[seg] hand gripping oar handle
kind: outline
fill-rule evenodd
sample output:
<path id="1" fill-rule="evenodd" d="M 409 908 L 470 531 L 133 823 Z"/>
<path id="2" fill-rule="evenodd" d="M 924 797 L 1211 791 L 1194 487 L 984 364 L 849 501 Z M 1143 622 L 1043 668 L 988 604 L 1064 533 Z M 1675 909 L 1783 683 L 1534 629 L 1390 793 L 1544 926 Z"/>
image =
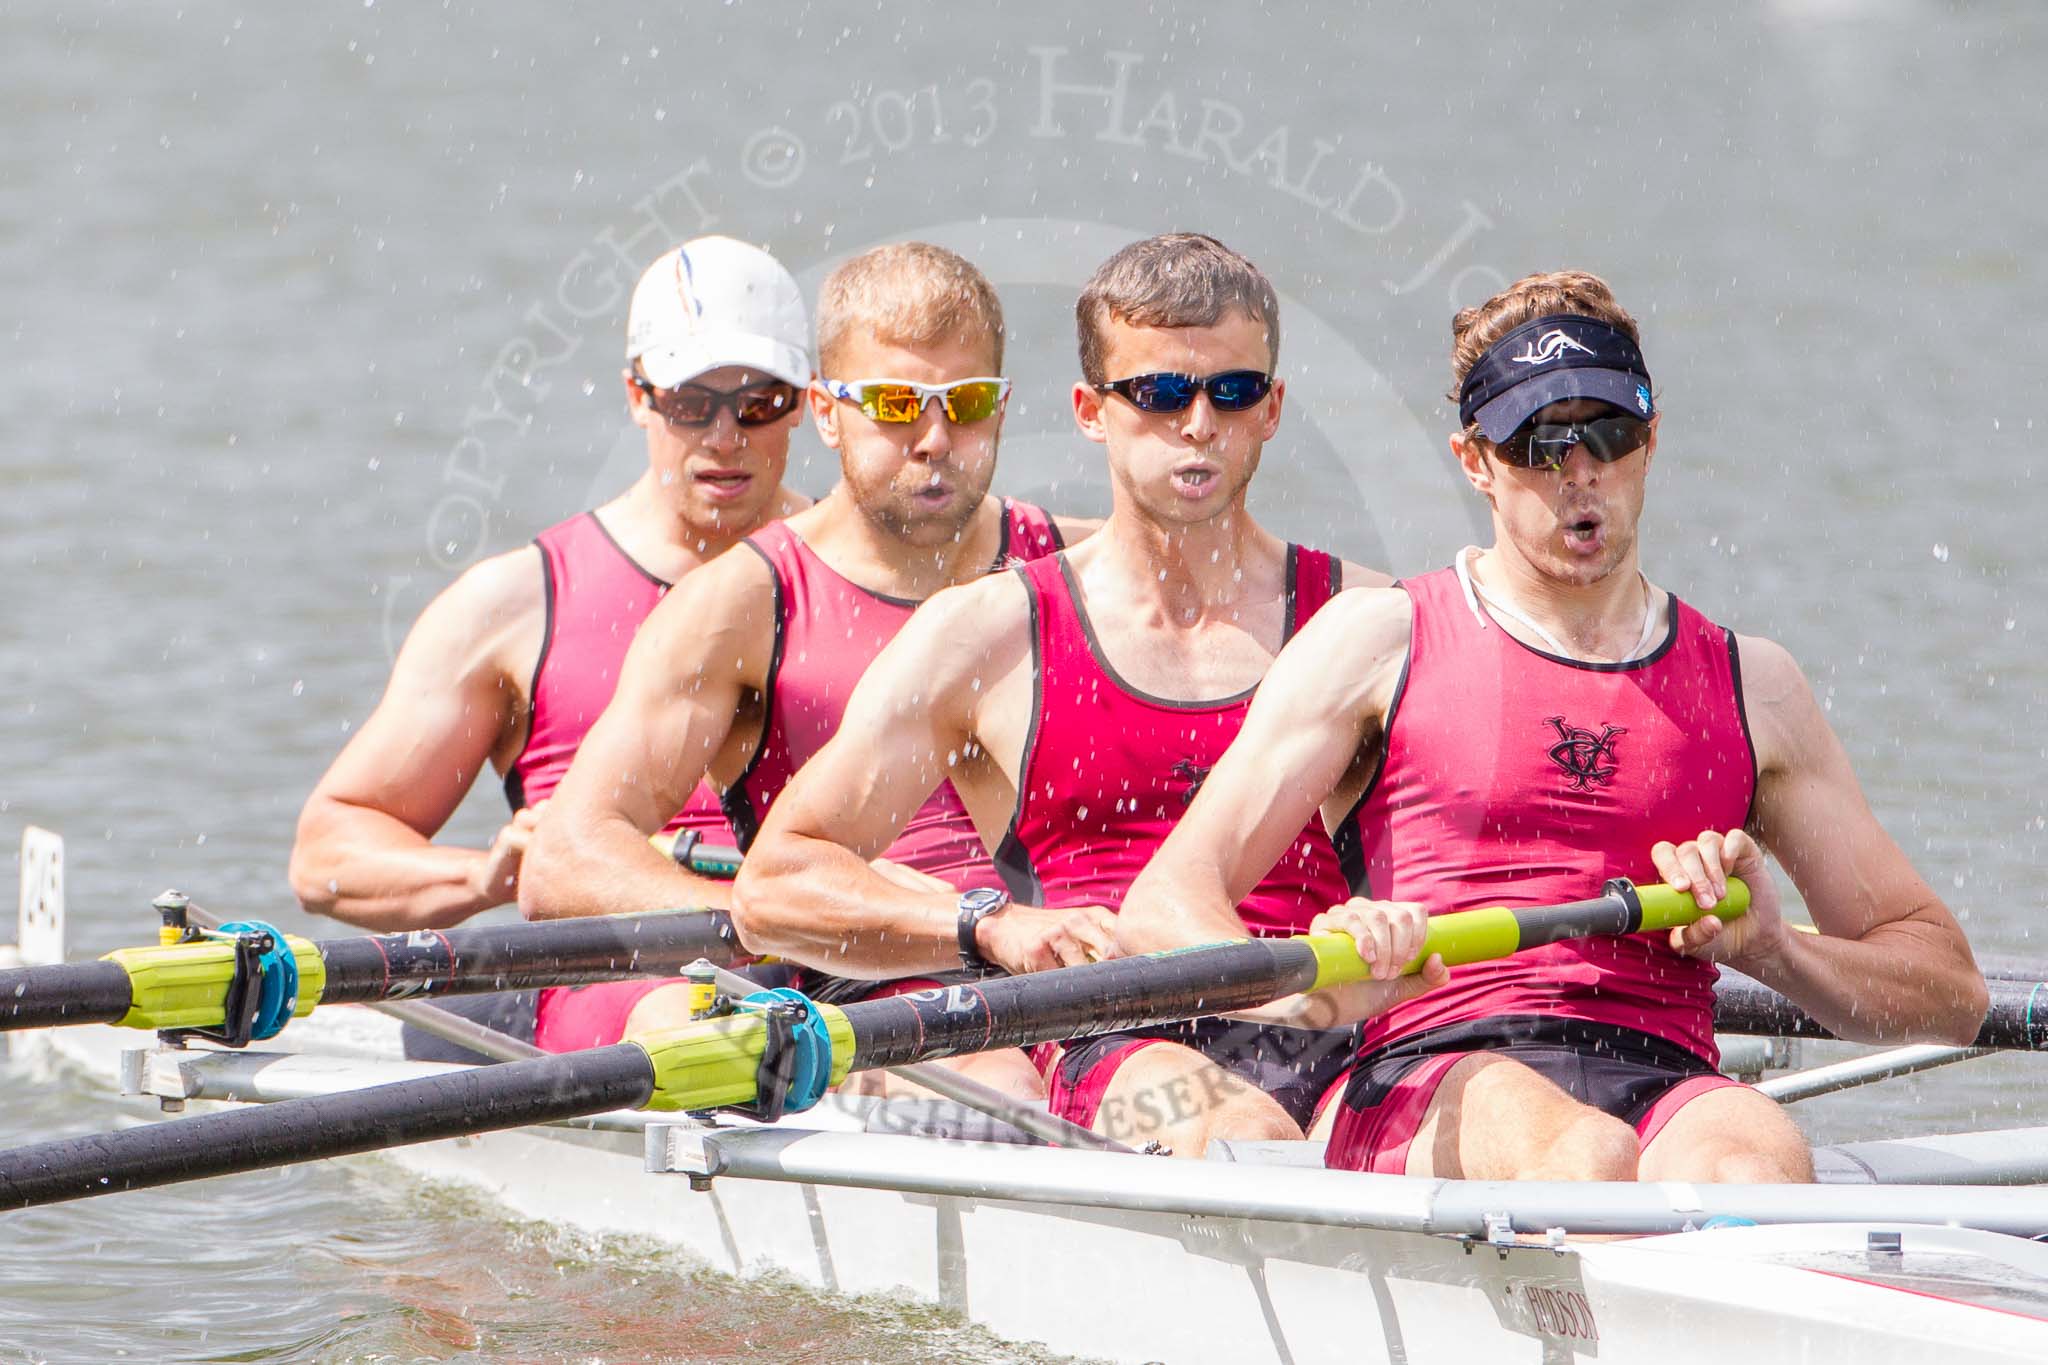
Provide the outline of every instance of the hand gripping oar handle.
<path id="1" fill-rule="evenodd" d="M 1447 965 L 1484 961 L 1572 937 L 1663 930 L 1690 924 L 1708 912 L 1728 921 L 1746 914 L 1750 901 L 1749 887 L 1739 878 L 1729 877 L 1726 895 L 1711 912 L 1700 911 L 1691 893 L 1660 884 L 1637 886 L 1623 877 L 1608 881 L 1600 897 L 1585 901 L 1520 909 L 1494 907 L 1432 917 L 1422 950 L 1404 971 L 1415 974 L 1431 954 L 1441 954 Z M 1307 940 L 1321 955 L 1335 959 L 1329 969 L 1347 980 L 1363 979 L 1370 972 L 1359 962 L 1349 935 L 1310 935 Z M 1341 984 L 1341 980 L 1319 980 L 1314 989 Z"/>
<path id="2" fill-rule="evenodd" d="M 741 1012 L 589 1051 L 507 1063 L 370 1088 L 30 1146 L 0 1153 L 0 1210 L 585 1115 L 617 1107 L 701 1110 L 753 1100 L 770 1030 L 760 1015 Z M 1270 939 L 1217 944 L 818 1009 L 831 1042 L 830 1079 L 836 1083 L 852 1070 L 899 1065 L 981 1050 L 1081 1037 L 1257 1006 L 1293 993 L 1359 979 L 1370 971 L 1362 961 L 1304 939 Z M 1466 912 L 1438 917 L 1429 939 L 1432 950 L 1463 963 L 1583 933 L 1669 928 L 1699 916 L 1688 894 L 1613 885 L 1597 900 L 1535 910 Z M 1748 896 L 1731 878 L 1730 894 L 1715 913 L 1733 917 Z"/>
<path id="3" fill-rule="evenodd" d="M 577 984 L 676 973 L 700 956 L 723 964 L 744 960 L 728 915 L 721 911 L 684 911 L 509 924 L 315 941 L 286 936 L 300 973 L 296 1015 L 303 1016 L 319 1004 L 351 1003 Z M 109 1022 L 157 1030 L 220 1026 L 237 967 L 234 943 L 222 938 L 119 950 L 96 962 L 0 970 L 0 1030 Z"/>

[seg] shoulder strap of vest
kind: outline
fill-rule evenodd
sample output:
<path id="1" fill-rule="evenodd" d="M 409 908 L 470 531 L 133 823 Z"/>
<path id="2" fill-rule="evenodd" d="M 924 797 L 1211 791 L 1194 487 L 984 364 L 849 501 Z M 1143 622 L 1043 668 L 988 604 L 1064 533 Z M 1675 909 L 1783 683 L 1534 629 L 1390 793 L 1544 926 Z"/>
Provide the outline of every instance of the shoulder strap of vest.
<path id="1" fill-rule="evenodd" d="M 1288 548 L 1290 575 L 1289 591 L 1290 603 L 1286 633 L 1289 638 L 1341 589 L 1342 560 L 1325 552 L 1306 547 L 1290 544 Z"/>

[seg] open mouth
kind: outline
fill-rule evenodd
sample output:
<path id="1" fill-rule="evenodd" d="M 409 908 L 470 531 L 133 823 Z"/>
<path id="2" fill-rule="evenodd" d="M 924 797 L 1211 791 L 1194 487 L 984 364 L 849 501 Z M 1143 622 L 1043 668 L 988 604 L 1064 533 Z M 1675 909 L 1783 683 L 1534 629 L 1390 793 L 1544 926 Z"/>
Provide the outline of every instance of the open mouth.
<path id="1" fill-rule="evenodd" d="M 1565 521 L 1563 528 L 1564 539 L 1569 547 L 1580 549 L 1595 549 L 1600 542 L 1604 521 L 1598 514 L 1586 513 Z"/>
<path id="2" fill-rule="evenodd" d="M 1215 486 L 1218 477 L 1215 469 L 1205 466 L 1191 466 L 1173 471 L 1172 482 L 1177 490 L 1186 496 L 1201 496 Z"/>

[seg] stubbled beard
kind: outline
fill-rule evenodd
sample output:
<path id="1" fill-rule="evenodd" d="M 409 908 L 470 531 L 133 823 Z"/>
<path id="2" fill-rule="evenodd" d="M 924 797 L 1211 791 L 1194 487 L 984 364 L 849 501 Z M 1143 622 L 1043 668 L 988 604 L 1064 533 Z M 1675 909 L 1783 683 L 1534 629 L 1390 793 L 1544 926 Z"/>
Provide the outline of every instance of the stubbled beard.
<path id="1" fill-rule="evenodd" d="M 966 532 L 986 492 L 970 495 L 963 490 L 957 490 L 954 504 L 941 512 L 920 512 L 914 504 L 915 494 L 892 486 L 879 498 L 860 497 L 860 504 L 872 522 L 894 538 L 918 544 L 955 542 Z"/>

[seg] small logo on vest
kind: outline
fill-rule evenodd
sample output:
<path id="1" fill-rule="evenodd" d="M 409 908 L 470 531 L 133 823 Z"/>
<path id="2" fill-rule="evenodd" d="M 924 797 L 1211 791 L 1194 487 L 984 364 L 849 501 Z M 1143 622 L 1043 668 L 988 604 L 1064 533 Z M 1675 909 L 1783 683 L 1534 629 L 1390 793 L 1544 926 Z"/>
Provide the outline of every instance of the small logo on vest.
<path id="1" fill-rule="evenodd" d="M 1191 803 L 1213 766 L 1194 763 L 1192 759 L 1184 758 L 1175 762 L 1171 769 L 1171 777 L 1185 784 L 1181 797 L 1184 806 Z"/>
<path id="2" fill-rule="evenodd" d="M 1601 733 L 1568 724 L 1563 716 L 1552 716 L 1545 722 L 1555 729 L 1560 739 L 1548 749 L 1548 756 L 1571 778 L 1571 790 L 1585 791 L 1593 784 L 1608 785 L 1617 771 L 1614 741 L 1628 731 L 1623 727 L 1604 725 Z"/>

